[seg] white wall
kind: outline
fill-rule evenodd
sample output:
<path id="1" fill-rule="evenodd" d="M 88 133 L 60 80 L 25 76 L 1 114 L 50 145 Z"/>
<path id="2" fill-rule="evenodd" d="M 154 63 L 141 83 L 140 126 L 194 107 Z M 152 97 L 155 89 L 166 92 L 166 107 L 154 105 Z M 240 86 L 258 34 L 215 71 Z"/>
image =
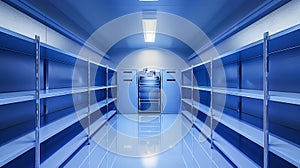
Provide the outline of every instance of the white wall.
<path id="1" fill-rule="evenodd" d="M 252 24 L 224 41 L 216 46 L 215 47 L 220 54 L 237 49 L 241 47 L 259 40 L 263 39 L 264 32 L 269 32 L 270 35 L 274 34 L 281 31 L 296 25 L 300 23 L 300 0 L 293 0 L 288 3 Z M 201 54 L 201 57 L 206 58 L 210 58 L 213 48 Z M 200 60 L 196 58 L 189 63 L 193 64 L 197 64 Z"/>
<path id="2" fill-rule="evenodd" d="M 168 50 L 157 48 L 149 48 L 147 49 L 142 49 L 131 53 L 125 57 L 124 58 L 117 66 L 117 70 L 122 69 L 135 69 L 140 70 L 146 67 L 148 68 L 149 67 L 161 69 L 183 69 L 188 67 L 188 66 L 182 58 L 174 53 Z"/>
<path id="3" fill-rule="evenodd" d="M 2 1 L 0 1 L 0 27 L 2 27 L 18 33 L 28 37 L 33 38 L 39 34 L 41 42 L 45 43 L 60 49 L 66 51 L 76 54 L 80 54 L 79 53 L 82 48 L 82 45 L 78 44 L 79 43 L 73 41 L 41 23 L 10 6 Z M 99 60 L 102 56 L 87 48 L 88 47 L 84 47 L 84 55 L 80 55 L 84 57 L 88 55 L 96 59 L 94 60 Z M 102 64 L 106 65 L 107 64 L 111 66 L 110 61 L 105 59 L 101 59 Z"/>

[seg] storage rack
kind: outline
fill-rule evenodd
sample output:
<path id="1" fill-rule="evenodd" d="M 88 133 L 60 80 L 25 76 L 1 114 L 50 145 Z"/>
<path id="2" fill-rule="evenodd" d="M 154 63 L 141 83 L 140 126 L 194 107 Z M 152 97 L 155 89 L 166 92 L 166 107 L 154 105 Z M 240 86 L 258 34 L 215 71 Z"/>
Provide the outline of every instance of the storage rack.
<path id="1" fill-rule="evenodd" d="M 299 120 L 300 99 L 299 76 L 296 71 L 300 61 L 298 53 L 300 49 L 300 24 L 278 33 L 270 36 L 266 32 L 263 39 L 233 51 L 224 54 L 212 59 L 186 69 L 182 71 L 182 113 L 194 126 L 192 133 L 195 141 L 197 141 L 199 135 L 207 138 L 208 142 L 212 143 L 211 148 L 207 142 L 199 144 L 202 149 L 206 149 L 204 153 L 217 165 L 221 157 L 212 154 L 218 152 L 221 156 L 227 160 L 227 163 L 238 167 L 271 167 L 275 166 L 288 167 L 300 167 L 299 126 L 297 119 Z M 220 63 L 217 61 L 222 62 L 227 79 L 214 79 L 215 73 L 220 73 Z M 223 113 L 218 110 L 218 96 L 227 96 Z M 194 152 L 190 146 L 190 152 L 197 164 L 202 164 Z M 211 134 L 204 130 L 211 130 Z M 215 130 L 213 125 L 216 125 L 218 123 Z M 279 120 L 282 122 L 275 122 Z"/>
<path id="2" fill-rule="evenodd" d="M 0 162 L 0 167 L 9 167 L 19 163 L 31 164 L 36 167 L 58 167 L 64 164 L 81 148 L 85 148 L 87 144 L 94 143 L 88 140 L 96 136 L 105 136 L 98 133 L 101 127 L 111 119 L 116 113 L 115 102 L 116 104 L 117 85 L 116 70 L 93 61 L 53 47 L 43 43 L 41 43 L 38 36 L 33 39 L 27 37 L 0 27 L 0 36 L 1 41 L 0 48 L 2 60 L 13 58 L 24 60 L 24 64 L 34 65 L 28 69 L 24 69 L 29 73 L 34 74 L 34 78 L 28 75 L 33 83 L 23 83 L 16 88 L 4 84 L 0 93 L 0 106 L 3 120 L 12 115 L 19 117 L 11 112 L 19 111 L 37 111 L 34 115 L 30 112 L 31 116 L 24 121 L 19 121 L 13 125 L 1 125 Z M 9 67 L 4 65 L 8 74 L 0 78 L 4 82 L 8 81 L 15 85 L 23 81 L 15 81 L 9 78 L 10 73 L 20 66 L 15 68 L 10 59 Z M 73 79 L 72 74 L 75 64 L 79 64 L 81 80 L 77 78 Z M 52 76 L 55 72 L 59 77 L 64 77 L 62 82 Z M 59 72 L 62 66 L 67 68 L 66 74 Z M 73 100 L 80 102 L 73 105 Z M 67 103 L 72 105 L 62 108 Z M 35 57 L 35 62 L 31 59 Z M 13 129 L 16 133 L 11 132 Z M 34 101 L 35 106 L 32 106 Z"/>
<path id="3" fill-rule="evenodd" d="M 139 113 L 157 113 L 161 112 L 161 79 L 160 72 L 155 72 L 155 74 L 141 73 L 139 74 L 138 87 L 139 96 L 138 97 L 138 105 Z"/>

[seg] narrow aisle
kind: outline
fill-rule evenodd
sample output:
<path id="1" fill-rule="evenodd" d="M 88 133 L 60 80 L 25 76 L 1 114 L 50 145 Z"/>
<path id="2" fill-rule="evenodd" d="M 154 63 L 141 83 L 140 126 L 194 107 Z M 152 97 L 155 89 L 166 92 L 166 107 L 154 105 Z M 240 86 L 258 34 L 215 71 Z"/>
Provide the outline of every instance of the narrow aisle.
<path id="1" fill-rule="evenodd" d="M 65 164 L 65 167 L 70 167 L 113 168 L 127 167 L 134 168 L 170 168 L 177 167 L 181 168 L 188 167 L 200 167 L 194 160 L 193 155 L 193 150 L 191 145 L 187 146 L 186 144 L 193 144 L 194 141 L 192 137 L 191 125 L 186 118 L 181 115 L 167 114 L 141 114 L 143 115 L 131 114 L 125 115 L 117 114 L 93 136 L 90 144 L 83 147 L 69 162 Z M 202 149 L 198 144 L 199 153 L 206 159 L 201 161 L 212 168 L 213 163 L 209 158 L 209 154 Z"/>
<path id="2" fill-rule="evenodd" d="M 117 144 L 116 159 L 112 167 L 116 168 L 121 167 L 145 168 L 156 167 L 185 167 L 184 161 L 182 155 L 182 145 L 181 141 L 177 143 L 181 138 L 185 134 L 182 130 L 181 126 L 182 121 L 181 116 L 170 114 L 140 114 L 138 115 L 118 115 L 116 128 L 118 133 L 117 136 Z"/>

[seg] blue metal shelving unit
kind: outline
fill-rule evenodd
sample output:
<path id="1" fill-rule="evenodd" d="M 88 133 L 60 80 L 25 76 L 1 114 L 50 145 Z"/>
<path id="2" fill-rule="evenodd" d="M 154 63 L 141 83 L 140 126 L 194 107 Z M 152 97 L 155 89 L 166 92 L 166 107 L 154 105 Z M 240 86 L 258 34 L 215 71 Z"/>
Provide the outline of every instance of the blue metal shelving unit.
<path id="1" fill-rule="evenodd" d="M 268 167 L 278 165 L 293 166 L 300 167 L 300 150 L 299 145 L 296 141 L 300 130 L 293 121 L 289 121 L 289 126 L 284 126 L 285 123 L 279 123 L 274 119 L 275 115 L 281 119 L 288 118 L 291 114 L 296 119 L 299 115 L 285 110 L 287 107 L 292 110 L 298 109 L 300 100 L 299 87 L 299 75 L 291 70 L 297 66 L 299 62 L 299 56 L 296 54 L 299 49 L 300 43 L 300 25 L 291 28 L 270 36 L 264 34 L 264 39 L 233 51 L 229 52 L 196 65 L 182 71 L 182 78 L 186 80 L 182 85 L 182 114 L 188 118 L 194 125 L 214 146 L 208 151 L 213 153 L 214 147 L 226 157 L 228 162 L 238 167 Z M 233 140 L 227 139 L 218 133 L 218 126 L 212 133 L 206 130 L 212 130 L 211 122 L 206 122 L 200 116 L 206 116 L 207 121 L 211 119 L 228 128 L 241 138 L 246 138 L 248 145 L 257 146 L 250 150 L 262 151 L 256 154 L 246 153 L 243 146 L 238 146 Z M 213 80 L 208 73 L 217 73 L 221 61 L 223 65 L 226 79 Z M 220 112 L 217 108 L 218 95 L 226 95 L 224 111 Z M 261 112 L 258 117 L 247 118 L 245 109 L 250 109 Z M 298 130 L 298 135 L 283 136 L 286 129 L 293 126 L 293 130 Z M 261 105 L 253 104 L 247 104 L 250 100 L 254 103 L 261 102 Z M 282 61 L 286 67 L 278 67 Z M 278 159 L 270 158 L 270 152 Z M 276 114 L 274 112 L 274 104 L 278 109 Z M 273 128 L 279 128 L 276 124 L 281 126 L 279 131 Z M 218 160 L 218 158 L 211 157 L 212 160 Z M 288 60 L 289 64 L 281 60 Z M 247 68 L 252 68 L 253 73 Z M 200 163 L 200 161 L 195 158 L 196 162 Z M 212 97 L 206 96 L 211 93 Z M 256 67 L 249 67 L 255 64 Z M 220 81 L 228 85 L 223 85 Z M 208 103 L 212 100 L 212 104 Z"/>
<path id="2" fill-rule="evenodd" d="M 19 129 L 2 125 L 3 133 L 7 132 L 7 137 L 3 135 L 0 146 L 0 167 L 14 165 L 23 163 L 19 158 L 24 156 L 35 161 L 32 166 L 39 167 L 58 167 L 63 164 L 81 148 L 87 144 L 88 140 L 96 135 L 100 127 L 104 125 L 112 116 L 116 114 L 116 109 L 114 105 L 116 103 L 117 85 L 116 70 L 100 64 L 92 60 L 80 57 L 76 55 L 56 48 L 40 42 L 38 37 L 32 39 L 0 27 L 1 47 L 2 54 L 15 54 L 16 58 L 27 59 L 35 58 L 30 68 L 36 70 L 31 84 L 23 83 L 17 83 L 11 79 L 10 74 L 2 75 L 1 80 L 11 82 L 11 86 L 5 85 L 2 89 L 8 88 L 8 91 L 2 90 L 0 94 L 0 104 L 2 109 L 12 108 L 21 110 L 18 106 L 22 105 L 22 108 L 26 108 L 30 109 L 28 103 L 34 101 L 36 105 L 35 110 L 34 121 L 17 121 L 16 125 L 24 125 L 24 129 Z M 77 78 L 73 79 L 67 74 L 75 68 L 75 63 L 79 64 L 85 74 L 78 74 L 87 76 L 86 81 L 79 81 L 83 83 L 77 83 Z M 72 132 L 73 127 L 88 119 L 88 123 L 76 128 L 78 130 L 82 129 L 66 143 L 61 139 L 62 133 Z M 60 79 L 55 79 L 53 75 L 61 67 L 66 68 L 66 74 L 61 70 L 60 75 L 65 77 L 64 81 L 62 86 Z M 73 104 L 72 97 L 80 98 L 80 104 Z M 1 115 L 8 117 L 15 114 L 1 111 Z M 14 72 L 20 71 L 10 63 L 11 67 L 2 65 L 8 69 L 15 68 Z M 35 128 L 28 129 L 27 123 L 35 123 Z M 12 87 L 20 85 L 25 85 L 20 91 Z M 12 131 L 18 131 L 19 135 L 10 135 Z M 30 153 L 31 149 L 35 149 L 35 156 Z M 23 117 L 26 117 L 27 113 L 22 113 Z M 55 149 L 51 152 L 46 148 Z M 6 59 L 5 56 L 0 59 Z M 75 82 L 73 86 L 71 82 Z M 94 100 L 91 96 L 95 96 Z"/>

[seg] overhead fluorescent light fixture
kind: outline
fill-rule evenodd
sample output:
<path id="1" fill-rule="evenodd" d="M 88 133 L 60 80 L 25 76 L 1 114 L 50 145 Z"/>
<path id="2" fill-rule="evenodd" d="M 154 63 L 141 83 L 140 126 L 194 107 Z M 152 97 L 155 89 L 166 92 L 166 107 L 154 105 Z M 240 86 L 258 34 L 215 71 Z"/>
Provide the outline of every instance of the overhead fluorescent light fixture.
<path id="1" fill-rule="evenodd" d="M 157 20 L 155 19 L 143 19 L 142 22 L 143 26 L 144 40 L 144 41 L 149 43 L 153 43 L 155 42 L 156 28 Z"/>

